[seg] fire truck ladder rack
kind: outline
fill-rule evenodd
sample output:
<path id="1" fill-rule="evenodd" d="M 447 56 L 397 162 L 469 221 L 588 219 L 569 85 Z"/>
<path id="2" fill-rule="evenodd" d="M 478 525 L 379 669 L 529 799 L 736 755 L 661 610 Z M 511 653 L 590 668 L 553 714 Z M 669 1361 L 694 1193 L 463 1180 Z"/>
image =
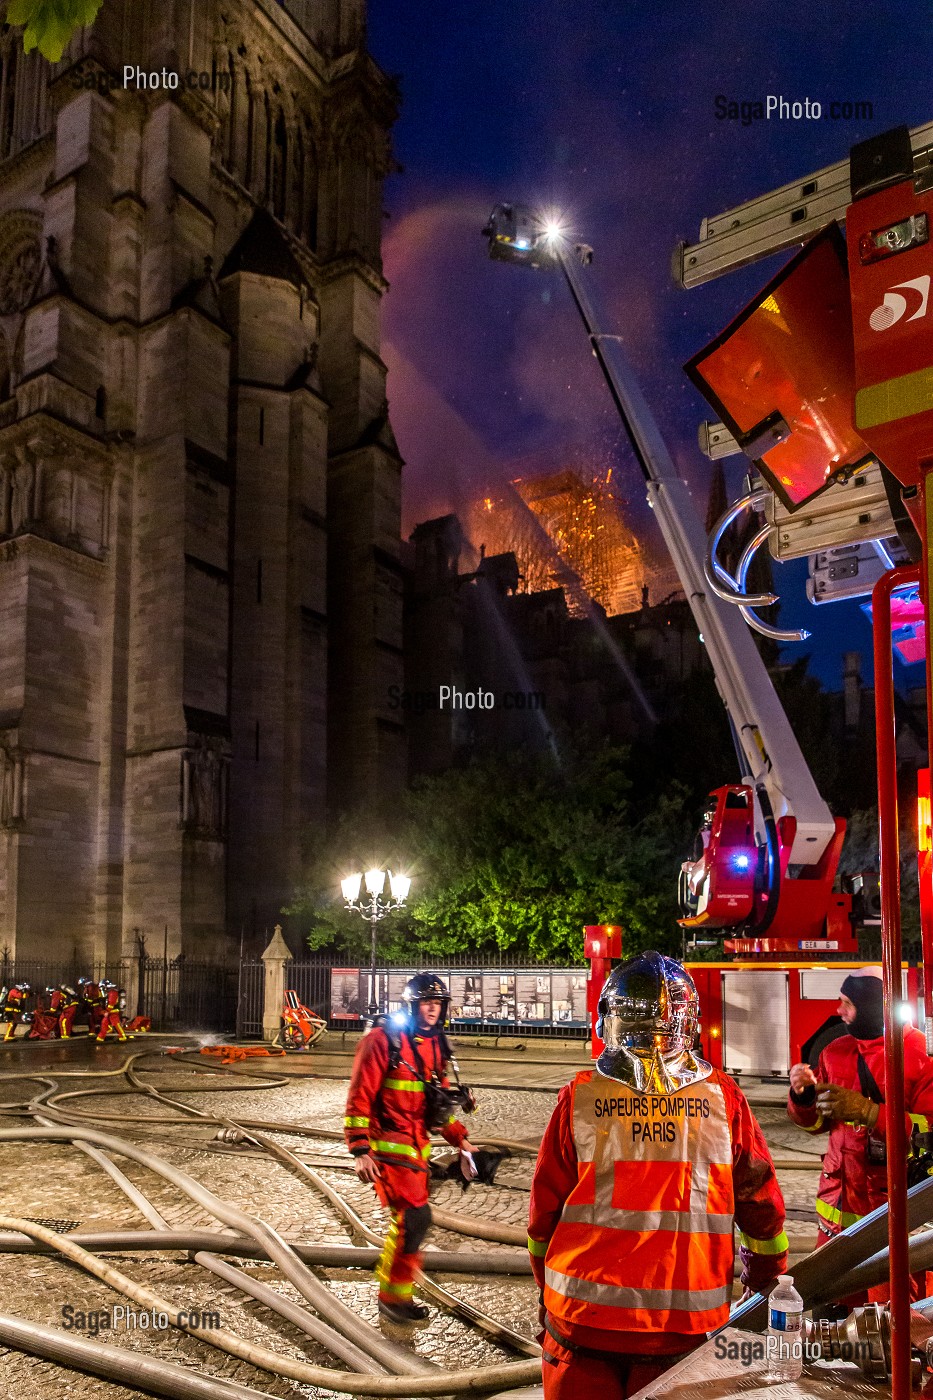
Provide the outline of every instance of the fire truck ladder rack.
<path id="1" fill-rule="evenodd" d="M 696 244 L 678 243 L 672 256 L 673 281 L 686 290 L 699 286 L 771 254 L 799 246 L 833 220 L 843 224 L 851 198 L 848 158 L 702 222 Z M 933 122 L 915 128 L 910 132 L 915 175 L 933 180 Z"/>

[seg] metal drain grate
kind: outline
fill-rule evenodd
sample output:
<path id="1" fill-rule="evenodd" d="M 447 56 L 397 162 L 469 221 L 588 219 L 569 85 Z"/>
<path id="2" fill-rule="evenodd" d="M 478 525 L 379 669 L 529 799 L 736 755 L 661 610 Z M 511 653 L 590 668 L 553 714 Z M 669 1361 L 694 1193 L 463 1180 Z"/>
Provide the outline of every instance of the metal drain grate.
<path id="1" fill-rule="evenodd" d="M 79 1221 L 73 1220 L 47 1218 L 21 1217 L 24 1219 L 59 1233 L 69 1233 L 78 1227 Z"/>

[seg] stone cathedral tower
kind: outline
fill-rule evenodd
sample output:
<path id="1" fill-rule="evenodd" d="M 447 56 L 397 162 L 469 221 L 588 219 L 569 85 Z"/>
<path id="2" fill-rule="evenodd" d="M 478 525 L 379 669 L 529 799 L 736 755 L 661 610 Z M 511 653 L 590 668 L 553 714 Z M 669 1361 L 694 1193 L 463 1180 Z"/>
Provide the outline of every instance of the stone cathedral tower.
<path id="1" fill-rule="evenodd" d="M 365 52 L 363 0 L 106 0 L 97 21 L 54 67 L 22 50 L 19 32 L 4 32 L 0 54 L 0 937 L 19 957 L 119 956 L 139 930 L 159 950 L 209 957 L 273 924 L 301 868 L 302 842 L 322 826 L 326 801 L 392 791 L 404 778 L 403 739 L 386 704 L 389 686 L 401 682 L 400 459 L 389 424 L 379 340 L 381 191 L 397 100 L 393 87 Z"/>

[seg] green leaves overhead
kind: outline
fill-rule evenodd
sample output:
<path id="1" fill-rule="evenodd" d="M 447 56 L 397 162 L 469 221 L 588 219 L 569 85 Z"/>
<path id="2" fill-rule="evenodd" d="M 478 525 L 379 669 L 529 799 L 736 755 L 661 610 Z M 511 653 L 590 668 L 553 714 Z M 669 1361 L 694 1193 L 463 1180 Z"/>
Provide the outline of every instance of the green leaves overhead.
<path id="1" fill-rule="evenodd" d="M 529 955 L 543 961 L 582 961 L 584 924 L 610 922 L 622 923 L 626 950 L 658 945 L 673 951 L 681 946 L 675 907 L 678 868 L 690 843 L 692 823 L 681 791 L 657 796 L 639 809 L 630 787 L 628 750 L 605 748 L 566 760 L 561 770 L 539 756 L 519 754 L 475 763 L 417 783 L 407 797 L 403 817 L 382 826 L 347 820 L 315 860 L 309 882 L 290 911 L 311 926 L 310 946 L 332 946 L 363 955 L 370 931 L 359 915 L 343 911 L 338 901 L 340 876 L 371 859 L 413 876 L 409 908 L 379 925 L 379 951 L 384 956 L 404 956 L 405 950 L 437 955 L 476 952 Z"/>
<path id="2" fill-rule="evenodd" d="M 50 63 L 59 61 L 76 28 L 92 24 L 101 8 L 102 0 L 8 0 L 5 17 L 10 25 L 24 26 L 23 41 L 24 51 L 28 53 L 35 47 Z"/>

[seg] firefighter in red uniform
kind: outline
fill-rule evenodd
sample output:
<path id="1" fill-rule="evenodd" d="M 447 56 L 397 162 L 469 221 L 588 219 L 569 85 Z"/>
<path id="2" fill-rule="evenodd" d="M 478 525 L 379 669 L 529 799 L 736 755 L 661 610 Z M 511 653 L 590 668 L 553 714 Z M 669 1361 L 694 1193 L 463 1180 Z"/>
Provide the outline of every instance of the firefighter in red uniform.
<path id="1" fill-rule="evenodd" d="M 32 1014 L 32 1020 L 28 1038 L 47 1040 L 58 1037 L 58 1018 L 53 1009 L 53 1004 L 56 988 L 46 987 L 43 992 L 36 994 L 35 1005 Z"/>
<path id="2" fill-rule="evenodd" d="M 98 1033 L 100 1024 L 104 1014 L 104 997 L 99 984 L 91 979 L 82 977 L 78 979 L 78 988 L 81 998 L 82 1015 L 86 1017 L 88 1028 L 88 1034 L 91 1038 Z"/>
<path id="3" fill-rule="evenodd" d="M 104 1043 L 108 1033 L 111 1029 L 117 1032 L 118 1042 L 126 1042 L 128 1037 L 122 1024 L 120 1003 L 121 993 L 125 1000 L 125 992 L 121 992 L 112 981 L 104 979 L 100 984 L 100 989 L 103 1001 L 103 1012 L 98 1029 L 96 1040 L 97 1045 Z"/>
<path id="4" fill-rule="evenodd" d="M 460 1150 L 463 1174 L 471 1178 L 474 1171 L 466 1127 L 455 1118 L 450 1107 L 455 1096 L 469 1112 L 473 1101 L 468 1089 L 451 1090 L 446 1070 L 453 1055 L 443 1030 L 449 1004 L 449 990 L 437 974 L 421 973 L 410 980 L 403 991 L 403 1010 L 379 1022 L 361 1039 L 354 1062 L 344 1121 L 346 1139 L 359 1179 L 372 1183 L 380 1200 L 392 1211 L 392 1221 L 377 1270 L 380 1316 L 393 1323 L 422 1326 L 429 1318 L 429 1309 L 413 1300 L 414 1278 L 422 1258 L 420 1249 L 430 1224 L 429 1187 L 430 1130 L 438 1129 L 447 1142 Z"/>
<path id="5" fill-rule="evenodd" d="M 829 1133 L 817 1196 L 818 1244 L 823 1244 L 887 1201 L 886 1127 L 882 973 L 879 968 L 861 968 L 842 982 L 838 1011 L 846 1031 L 824 1047 L 819 1057 L 816 1075 L 808 1064 L 793 1065 L 790 1074 L 789 1116 L 799 1126 L 814 1134 Z M 933 1127 L 933 1061 L 926 1054 L 924 1035 L 912 1027 L 904 1027 L 904 1079 L 908 1140 L 915 1131 L 925 1136 Z M 868 1301 L 885 1302 L 890 1295 L 887 1284 L 868 1290 Z M 912 1278 L 911 1296 L 915 1300 L 925 1295 L 923 1273 Z M 866 1301 L 862 1295 L 853 1295 L 852 1306 Z"/>
<path id="6" fill-rule="evenodd" d="M 785 1206 L 765 1140 L 746 1100 L 732 1079 L 693 1054 L 699 1009 L 695 984 L 679 962 L 648 951 L 614 969 L 602 989 L 596 1033 L 606 1042 L 595 1069 L 584 1071 L 562 1089 L 540 1148 L 532 1184 L 528 1247 L 540 1291 L 545 1400 L 624 1400 L 701 1343 L 728 1318 L 733 1287 L 734 1223 L 739 1224 L 745 1291 L 762 1290 L 786 1268 Z"/>
<path id="7" fill-rule="evenodd" d="M 57 1019 L 58 1035 L 61 1039 L 71 1038 L 72 1034 L 73 1024 L 79 1001 L 78 992 L 67 984 L 60 984 L 52 993 L 50 1005 L 50 1009 Z"/>
<path id="8" fill-rule="evenodd" d="M 17 1025 L 25 1013 L 27 1001 L 31 993 L 31 986 L 26 982 L 20 982 L 11 987 L 8 992 L 4 1003 L 3 1012 L 6 1028 L 3 1041 L 9 1041 L 14 1038 Z"/>

